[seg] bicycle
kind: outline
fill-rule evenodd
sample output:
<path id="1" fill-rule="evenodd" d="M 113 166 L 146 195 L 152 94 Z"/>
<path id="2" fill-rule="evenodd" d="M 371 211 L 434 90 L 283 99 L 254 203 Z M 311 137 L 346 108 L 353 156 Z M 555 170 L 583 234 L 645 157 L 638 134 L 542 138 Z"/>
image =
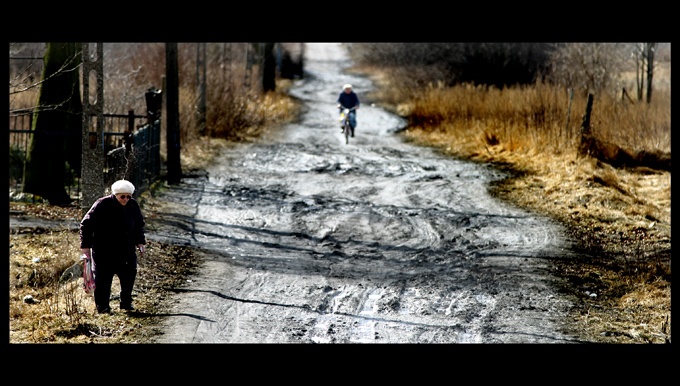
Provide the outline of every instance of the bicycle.
<path id="1" fill-rule="evenodd" d="M 354 107 L 350 109 L 346 108 L 345 109 L 343 105 L 343 108 L 340 114 L 340 119 L 343 129 L 343 134 L 345 135 L 346 143 L 347 144 L 348 144 L 350 135 L 353 135 L 353 129 L 350 122 L 349 115 L 351 111 L 355 109 Z"/>

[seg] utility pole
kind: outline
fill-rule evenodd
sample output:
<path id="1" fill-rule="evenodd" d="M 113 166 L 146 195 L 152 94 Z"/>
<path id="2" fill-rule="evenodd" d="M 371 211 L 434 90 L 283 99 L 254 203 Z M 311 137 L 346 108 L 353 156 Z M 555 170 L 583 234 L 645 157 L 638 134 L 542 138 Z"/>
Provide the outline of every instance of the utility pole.
<path id="1" fill-rule="evenodd" d="M 83 93 L 82 104 L 83 108 L 81 142 L 82 146 L 81 187 L 82 191 L 81 210 L 88 211 L 94 203 L 106 190 L 104 178 L 104 158 L 103 113 L 104 100 L 103 85 L 103 43 L 96 43 L 96 52 L 92 56 L 89 51 L 91 43 L 82 43 L 82 77 Z M 90 77 L 91 73 L 96 73 L 96 95 L 94 103 L 90 103 Z M 95 118 L 94 132 L 91 131 L 91 118 L 94 114 Z"/>
<path id="2" fill-rule="evenodd" d="M 178 57 L 178 43 L 166 43 L 166 80 L 167 88 L 166 92 L 167 130 L 166 142 L 167 148 L 167 160 L 168 184 L 178 184 L 181 180 L 180 145 L 179 103 Z"/>
<path id="3" fill-rule="evenodd" d="M 251 78 L 253 62 L 253 54 L 251 54 L 252 51 L 250 47 L 252 43 L 246 43 L 245 50 L 246 50 L 245 54 L 246 60 L 245 67 L 245 71 L 243 85 L 246 90 L 249 90 L 251 87 Z"/>
<path id="4" fill-rule="evenodd" d="M 198 130 L 201 136 L 205 136 L 206 124 L 206 75 L 207 71 L 206 58 L 206 43 L 196 43 L 197 53 L 197 61 L 196 78 L 198 90 L 198 104 L 196 113 Z"/>
<path id="5" fill-rule="evenodd" d="M 275 43 L 268 42 L 263 44 L 264 54 L 262 68 L 262 88 L 263 92 L 275 91 L 276 86 L 275 82 L 276 74 L 276 61 L 273 52 Z"/>
<path id="6" fill-rule="evenodd" d="M 222 73 L 223 79 L 222 83 L 226 85 L 226 90 L 231 90 L 232 86 L 232 73 L 231 69 L 232 53 L 232 43 L 222 43 L 222 50 L 221 65 L 223 70 Z"/>

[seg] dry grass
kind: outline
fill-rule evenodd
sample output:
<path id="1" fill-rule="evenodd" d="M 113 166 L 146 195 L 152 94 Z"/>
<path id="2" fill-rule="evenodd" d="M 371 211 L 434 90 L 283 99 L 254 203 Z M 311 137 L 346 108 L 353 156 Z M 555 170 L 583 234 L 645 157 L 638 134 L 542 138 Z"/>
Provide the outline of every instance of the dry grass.
<path id="1" fill-rule="evenodd" d="M 288 80 L 277 81 L 277 91 L 258 96 L 252 96 L 245 101 L 245 112 L 242 118 L 245 122 L 236 130 L 224 131 L 220 129 L 212 129 L 204 136 L 196 135 L 183 146 L 184 150 L 181 155 L 182 170 L 192 170 L 205 168 L 224 148 L 237 143 L 251 141 L 266 134 L 271 131 L 275 130 L 277 126 L 294 121 L 299 115 L 301 107 L 299 102 L 289 97 L 286 93 L 293 83 Z M 215 127 L 234 127 L 229 125 L 225 116 Z"/>
<path id="2" fill-rule="evenodd" d="M 417 144 L 436 148 L 453 157 L 496 164 L 514 175 L 492 187 L 492 192 L 501 198 L 538 213 L 551 216 L 566 225 L 573 238 L 579 242 L 583 257 L 575 261 L 556 261 L 555 273 L 569 279 L 579 303 L 572 314 L 578 328 L 590 341 L 612 343 L 663 343 L 671 340 L 670 309 L 671 256 L 670 235 L 670 172 L 642 167 L 630 169 L 614 167 L 578 152 L 582 114 L 585 109 L 585 96 L 576 96 L 570 101 L 568 93 L 544 85 L 528 88 L 498 89 L 465 85 L 451 88 L 432 87 L 405 100 L 389 96 L 391 77 L 384 75 L 374 78 L 383 86 L 381 100 L 400 100 L 401 104 L 388 107 L 408 118 L 411 124 L 403 133 L 404 138 Z M 628 150 L 670 153 L 670 90 L 656 90 L 653 104 L 623 102 L 613 96 L 601 95 L 594 100 L 590 129 L 596 137 Z"/>
<path id="3" fill-rule="evenodd" d="M 160 244 L 149 240 L 146 255 L 140 259 L 137 279 L 133 296 L 136 312 L 118 311 L 115 297 L 112 302 L 113 313 L 109 315 L 96 314 L 93 297 L 85 293 L 82 287 L 82 278 L 66 283 L 59 283 L 60 276 L 65 269 L 78 261 L 79 251 L 79 237 L 77 231 L 64 229 L 30 228 L 13 231 L 9 235 L 10 279 L 9 316 L 10 327 L 9 343 L 144 343 L 148 337 L 158 333 L 159 317 L 167 308 L 164 300 L 169 290 L 182 285 L 183 281 L 200 263 L 190 248 Z M 81 217 L 81 210 L 74 207 L 62 208 L 41 204 L 10 203 L 10 210 L 36 218 L 57 219 Z M 111 295 L 117 295 L 120 290 L 119 282 L 115 277 Z M 33 301 L 29 302 L 24 300 L 29 295 Z"/>

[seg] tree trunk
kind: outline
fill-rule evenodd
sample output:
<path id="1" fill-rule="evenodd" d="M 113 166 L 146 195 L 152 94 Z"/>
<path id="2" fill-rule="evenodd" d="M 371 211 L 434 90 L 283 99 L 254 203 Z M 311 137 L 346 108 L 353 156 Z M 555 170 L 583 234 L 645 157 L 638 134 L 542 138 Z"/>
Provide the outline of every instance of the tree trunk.
<path id="1" fill-rule="evenodd" d="M 81 164 L 81 142 L 82 106 L 80 94 L 79 68 L 82 60 L 80 52 L 82 46 L 77 43 L 48 43 L 44 58 L 42 81 L 38 102 L 32 124 L 33 133 L 29 147 L 24 172 L 24 183 L 22 191 L 43 197 L 54 205 L 68 205 L 72 201 L 64 188 L 68 182 L 67 177 L 80 174 Z"/>
<path id="2" fill-rule="evenodd" d="M 265 43 L 264 48 L 263 78 L 263 92 L 275 91 L 276 87 L 275 83 L 276 69 L 276 63 L 273 51 L 275 43 Z"/>
<path id="3" fill-rule="evenodd" d="M 646 101 L 648 104 L 651 103 L 652 93 L 652 89 L 653 89 L 652 85 L 654 64 L 654 54 L 656 43 L 647 43 L 647 97 Z"/>
<path id="4" fill-rule="evenodd" d="M 636 91 L 637 101 L 641 101 L 643 96 L 644 74 L 644 58 L 645 56 L 641 47 L 636 53 Z"/>

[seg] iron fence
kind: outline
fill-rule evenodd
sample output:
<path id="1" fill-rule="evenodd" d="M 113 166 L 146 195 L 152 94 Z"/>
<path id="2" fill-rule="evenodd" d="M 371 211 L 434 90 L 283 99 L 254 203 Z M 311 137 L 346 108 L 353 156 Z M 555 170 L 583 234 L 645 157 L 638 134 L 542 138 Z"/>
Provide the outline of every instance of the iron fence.
<path id="1" fill-rule="evenodd" d="M 118 179 L 124 178 L 130 180 L 135 186 L 138 192 L 144 191 L 161 173 L 160 146 L 160 137 L 161 131 L 159 118 L 151 123 L 148 115 L 136 115 L 132 109 L 126 114 L 103 114 L 103 150 L 105 157 L 105 184 L 109 185 Z M 21 191 L 23 172 L 23 165 L 28 154 L 32 133 L 33 109 L 10 111 L 9 135 L 10 157 L 9 161 L 10 175 L 10 194 Z M 81 196 L 80 179 L 69 176 L 64 185 L 68 194 L 79 203 Z"/>

